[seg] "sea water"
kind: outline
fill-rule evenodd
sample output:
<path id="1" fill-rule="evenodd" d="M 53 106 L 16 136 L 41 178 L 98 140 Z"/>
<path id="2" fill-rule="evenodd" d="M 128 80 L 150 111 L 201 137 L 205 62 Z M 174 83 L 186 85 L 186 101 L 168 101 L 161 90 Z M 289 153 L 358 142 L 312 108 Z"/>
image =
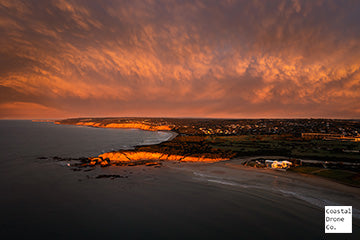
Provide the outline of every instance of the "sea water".
<path id="1" fill-rule="evenodd" d="M 223 163 L 199 165 L 168 163 L 159 168 L 142 166 L 96 168 L 91 171 L 74 171 L 62 162 L 52 160 L 53 156 L 66 157 L 91 157 L 106 151 L 121 149 L 128 149 L 140 144 L 155 144 L 168 139 L 171 135 L 165 132 L 153 132 L 130 129 L 105 129 L 51 124 L 27 121 L 0 121 L 0 235 L 2 239 L 186 239 L 319 239 L 343 236 L 341 235 L 324 235 L 324 216 L 323 209 L 293 196 L 290 192 L 298 193 L 296 185 L 289 191 L 290 184 L 285 188 L 280 188 L 285 184 L 276 177 L 257 173 L 235 171 Z M 359 239 L 359 226 L 354 226 L 353 234 L 346 235 L 347 239 Z M 98 179 L 98 175 L 115 174 L 122 177 L 114 179 Z M 273 191 L 275 185 L 280 191 Z"/>

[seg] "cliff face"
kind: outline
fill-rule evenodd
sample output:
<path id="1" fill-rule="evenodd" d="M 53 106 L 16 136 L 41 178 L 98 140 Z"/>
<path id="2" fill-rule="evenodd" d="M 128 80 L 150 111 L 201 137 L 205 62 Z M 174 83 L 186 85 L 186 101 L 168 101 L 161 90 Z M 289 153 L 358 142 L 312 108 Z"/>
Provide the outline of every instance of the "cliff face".
<path id="1" fill-rule="evenodd" d="M 89 158 L 86 164 L 93 165 L 109 166 L 110 165 L 134 165 L 147 164 L 151 162 L 158 163 L 162 161 L 193 162 L 198 162 L 209 163 L 229 160 L 234 154 L 229 151 L 212 148 L 211 141 L 207 141 L 206 137 L 200 136 L 178 136 L 175 138 L 157 145 L 147 146 L 138 146 L 132 151 L 123 150 L 105 153 L 93 158 Z M 155 123 L 148 123 L 145 121 L 140 122 L 140 121 L 129 122 L 129 120 L 124 120 L 124 122 L 118 122 L 112 119 L 102 119 L 98 120 L 90 119 L 71 119 L 55 122 L 58 124 L 66 124 L 88 126 L 106 128 L 131 128 L 154 131 L 163 130 L 172 130 L 172 126 L 167 125 L 163 122 L 159 121 Z"/>
<path id="2" fill-rule="evenodd" d="M 153 131 L 165 130 L 169 130 L 173 129 L 171 127 L 166 125 L 154 126 L 149 125 L 140 123 L 114 123 L 104 124 L 96 122 L 77 122 L 76 125 L 84 126 L 88 126 L 106 128 L 131 128 L 144 130 Z M 59 122 L 54 122 L 57 124 L 62 124 Z"/>
<path id="3" fill-rule="evenodd" d="M 158 161 L 162 160 L 167 161 L 192 162 L 206 162 L 208 163 L 229 160 L 229 158 L 211 158 L 203 156 L 185 156 L 169 154 L 160 153 L 156 152 L 132 151 L 124 151 L 122 152 L 110 152 L 99 155 L 98 158 L 93 158 L 99 160 L 107 160 L 114 163 L 123 162 L 133 162 L 146 160 L 153 161 Z"/>
<path id="4" fill-rule="evenodd" d="M 154 131 L 163 130 L 170 130 L 172 129 L 168 126 L 163 125 L 161 126 L 152 126 L 144 124 L 138 123 L 123 123 L 121 124 L 117 123 L 111 123 L 106 125 L 103 127 L 110 128 L 134 128 L 138 129 Z"/>

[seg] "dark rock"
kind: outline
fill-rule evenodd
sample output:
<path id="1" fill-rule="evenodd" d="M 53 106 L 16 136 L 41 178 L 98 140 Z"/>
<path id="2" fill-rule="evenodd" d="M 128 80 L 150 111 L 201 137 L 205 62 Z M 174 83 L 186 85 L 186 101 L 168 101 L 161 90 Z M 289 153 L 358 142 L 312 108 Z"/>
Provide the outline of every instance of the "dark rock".
<path id="1" fill-rule="evenodd" d="M 92 171 L 96 168 L 92 168 L 84 170 L 84 172 L 87 172 Z"/>
<path id="2" fill-rule="evenodd" d="M 144 165 L 146 166 L 156 166 L 160 165 L 160 163 L 154 162 L 149 162 Z"/>
<path id="3" fill-rule="evenodd" d="M 109 178 L 113 180 L 113 179 L 118 178 L 127 178 L 127 176 L 123 177 L 125 176 L 118 175 L 114 175 L 108 174 L 110 175 L 104 174 L 100 175 L 99 174 L 96 178 L 98 179 L 103 178 Z"/>

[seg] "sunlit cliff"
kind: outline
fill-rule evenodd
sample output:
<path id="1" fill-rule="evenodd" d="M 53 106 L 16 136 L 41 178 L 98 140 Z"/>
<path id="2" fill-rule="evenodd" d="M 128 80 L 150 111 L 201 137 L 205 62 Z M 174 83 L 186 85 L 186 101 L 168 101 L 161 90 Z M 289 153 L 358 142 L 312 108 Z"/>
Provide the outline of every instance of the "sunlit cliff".
<path id="1" fill-rule="evenodd" d="M 166 141 L 159 144 L 151 145 L 136 146 L 134 150 L 121 150 L 104 153 L 96 157 L 89 158 L 85 165 L 95 166 L 96 165 L 106 166 L 113 165 L 126 165 L 157 164 L 161 161 L 192 162 L 210 163 L 228 160 L 235 155 L 230 151 L 223 150 L 211 147 L 211 142 L 203 136 L 185 136 L 180 134 L 169 141 Z M 134 119 L 126 118 L 77 118 L 72 119 L 66 119 L 55 123 L 60 124 L 65 124 L 96 127 L 103 128 L 134 128 L 153 131 L 164 130 L 176 130 L 176 124 L 167 122 L 163 119 L 142 119 L 138 118 Z"/>
<path id="2" fill-rule="evenodd" d="M 78 122 L 74 125 L 87 126 L 97 127 L 106 128 L 119 128 L 134 129 L 138 129 L 152 131 L 166 130 L 170 130 L 173 129 L 169 126 L 165 125 L 158 125 L 160 126 L 154 125 L 149 125 L 141 123 L 110 123 L 106 124 L 97 122 Z M 57 122 L 54 123 L 58 124 L 62 124 L 63 123 Z"/>
<path id="3" fill-rule="evenodd" d="M 116 152 L 110 152 L 102 154 L 95 158 L 91 159 L 90 165 L 100 164 L 103 165 L 102 163 L 105 159 L 109 164 L 114 163 L 114 164 L 119 163 L 124 163 L 140 161 L 169 161 L 190 162 L 205 162 L 209 163 L 222 161 L 230 159 L 228 158 L 220 158 L 216 157 L 212 158 L 208 156 L 204 155 L 194 156 L 186 156 L 170 154 L 162 153 L 158 152 L 128 151 L 121 151 Z"/>

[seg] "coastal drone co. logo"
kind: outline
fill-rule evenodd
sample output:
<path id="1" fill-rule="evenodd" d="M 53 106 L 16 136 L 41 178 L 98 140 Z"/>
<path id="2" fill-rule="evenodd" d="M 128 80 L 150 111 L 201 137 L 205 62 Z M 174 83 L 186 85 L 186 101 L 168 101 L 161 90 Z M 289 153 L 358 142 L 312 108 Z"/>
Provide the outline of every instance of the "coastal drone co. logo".
<path id="1" fill-rule="evenodd" d="M 352 206 L 325 206 L 325 233 L 352 233 Z"/>

